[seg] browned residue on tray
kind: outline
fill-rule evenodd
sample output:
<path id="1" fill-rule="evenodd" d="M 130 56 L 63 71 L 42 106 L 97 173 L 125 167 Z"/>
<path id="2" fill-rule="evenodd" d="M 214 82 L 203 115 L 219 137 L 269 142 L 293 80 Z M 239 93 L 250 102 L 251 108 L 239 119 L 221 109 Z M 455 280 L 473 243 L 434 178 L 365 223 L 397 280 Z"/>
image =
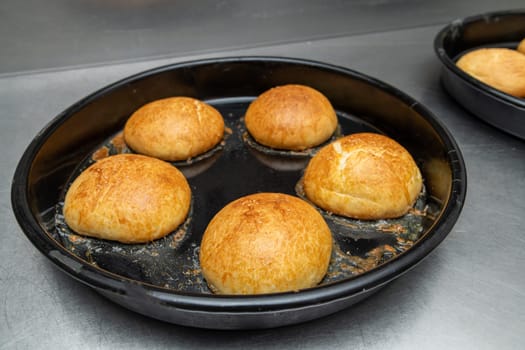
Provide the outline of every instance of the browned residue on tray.
<path id="1" fill-rule="evenodd" d="M 378 229 L 383 232 L 401 234 L 401 233 L 405 233 L 408 231 L 407 230 L 403 225 L 399 224 L 383 224 L 378 226 Z"/>
<path id="2" fill-rule="evenodd" d="M 407 239 L 400 237 L 396 237 L 398 250 L 405 251 L 409 249 L 413 246 L 415 242 L 413 240 Z"/>
<path id="3" fill-rule="evenodd" d="M 93 153 L 92 158 L 93 161 L 97 161 L 105 158 L 109 156 L 109 149 L 106 147 L 104 146 L 100 148 Z"/>
<path id="4" fill-rule="evenodd" d="M 376 247 L 367 253 L 365 258 L 354 256 L 349 257 L 350 260 L 354 261 L 356 265 L 353 272 L 358 273 L 362 273 L 370 270 L 378 266 L 383 258 L 387 255 L 395 256 L 397 253 L 393 247 L 389 245 L 384 245 Z"/>
<path id="5" fill-rule="evenodd" d="M 390 245 L 386 244 L 377 247 L 371 250 L 363 257 L 352 255 L 348 252 L 343 252 L 336 244 L 334 251 L 335 255 L 334 255 L 330 264 L 329 270 L 325 278 L 325 281 L 334 281 L 339 280 L 364 273 L 376 267 L 382 263 L 396 256 L 400 252 Z"/>
<path id="6" fill-rule="evenodd" d="M 125 142 L 123 132 L 121 132 L 117 134 L 110 142 L 113 146 L 118 154 L 122 153 L 127 147 L 127 146 Z"/>
<path id="7" fill-rule="evenodd" d="M 170 247 L 175 248 L 177 248 L 180 244 L 186 237 L 188 233 L 187 227 L 181 227 L 174 233 L 172 241 L 170 243 Z"/>
<path id="8" fill-rule="evenodd" d="M 425 208 L 422 210 L 417 209 L 413 207 L 409 209 L 409 213 L 413 215 L 420 216 L 426 216 L 427 214 L 428 207 L 426 205 Z"/>
<path id="9" fill-rule="evenodd" d="M 75 234 L 69 234 L 67 237 L 71 243 L 76 243 L 80 242 L 84 240 L 84 238 Z"/>

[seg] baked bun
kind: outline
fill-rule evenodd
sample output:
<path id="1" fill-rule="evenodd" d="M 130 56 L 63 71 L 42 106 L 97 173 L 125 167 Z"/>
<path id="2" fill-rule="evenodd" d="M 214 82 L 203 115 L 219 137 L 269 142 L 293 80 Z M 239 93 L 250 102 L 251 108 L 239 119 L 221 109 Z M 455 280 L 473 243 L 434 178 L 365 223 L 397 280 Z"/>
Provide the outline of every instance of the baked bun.
<path id="1" fill-rule="evenodd" d="M 227 294 L 258 294 L 291 291 L 312 287 L 318 284 L 326 273 L 331 256 L 332 244 L 332 236 L 327 224 L 317 210 L 303 200 L 289 195 L 277 193 L 259 193 L 237 199 L 227 205 L 215 215 L 205 230 L 200 249 L 200 262 L 203 275 L 211 289 L 216 293 Z"/>
<path id="2" fill-rule="evenodd" d="M 517 51 L 523 54 L 525 54 L 525 37 L 519 44 L 517 48 Z"/>
<path id="3" fill-rule="evenodd" d="M 143 106 L 133 113 L 126 123 L 124 130 L 124 138 L 129 147 L 138 153 L 168 161 L 175 161 L 186 160 L 201 154 L 211 149 L 221 141 L 224 135 L 224 121 L 221 114 L 213 107 L 197 99 L 186 97 L 173 97 L 154 101 Z"/>
<path id="4" fill-rule="evenodd" d="M 285 85 L 273 88 L 263 93 L 249 105 L 245 117 L 246 127 L 251 136 L 259 143 L 272 148 L 298 151 L 314 147 L 329 139 L 336 129 L 338 121 L 336 114 L 328 99 L 315 89 L 301 85 Z"/>
<path id="5" fill-rule="evenodd" d="M 312 158 L 307 167 L 303 179 L 304 194 L 314 203 L 327 211 L 352 218 L 369 220 L 393 218 L 404 215 L 412 207 L 422 188 L 422 179 L 419 169 L 411 156 L 403 147 L 393 140 L 383 135 L 371 133 L 357 133 L 339 139 L 324 147 Z"/>
<path id="6" fill-rule="evenodd" d="M 190 207 L 191 193 L 189 185 L 180 171 L 164 161 L 140 155 L 128 154 L 121 154 L 99 160 L 84 171 L 74 180 L 66 194 L 64 206 L 65 221 L 72 230 L 83 235 L 126 243 L 144 243 L 160 238 L 175 230 L 186 219 Z"/>
<path id="7" fill-rule="evenodd" d="M 525 55 L 515 50 L 503 48 L 484 48 L 472 51 L 461 57 L 457 62 L 457 66 L 464 71 L 475 78 L 492 87 L 508 94 L 518 97 L 525 97 Z"/>

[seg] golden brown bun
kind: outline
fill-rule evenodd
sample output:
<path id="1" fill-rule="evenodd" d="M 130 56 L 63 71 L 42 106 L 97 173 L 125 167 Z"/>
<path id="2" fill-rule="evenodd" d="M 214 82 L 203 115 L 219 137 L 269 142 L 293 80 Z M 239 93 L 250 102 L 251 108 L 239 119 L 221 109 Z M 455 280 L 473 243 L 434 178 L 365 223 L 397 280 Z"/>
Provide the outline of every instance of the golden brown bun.
<path id="1" fill-rule="evenodd" d="M 245 122 L 247 130 L 256 141 L 263 145 L 273 148 L 291 150 L 302 150 L 316 146 L 329 139 L 336 129 L 338 123 L 336 114 L 328 99 L 318 91 L 304 85 L 285 85 L 270 89 L 262 94 L 250 104 L 245 116 Z"/>
<path id="2" fill-rule="evenodd" d="M 504 48 L 485 48 L 472 51 L 461 57 L 457 62 L 457 66 L 473 77 L 494 88 L 511 95 L 518 97 L 525 97 L 525 55 L 517 51 Z"/>
<path id="3" fill-rule="evenodd" d="M 393 140 L 385 136 L 371 133 L 358 133 L 341 138 L 324 147 L 312 158 L 305 171 L 303 182 L 305 194 L 313 203 L 330 212 L 357 219 L 382 219 L 398 217 L 404 215 L 414 203 L 422 187 L 422 179 L 419 169 L 411 156 L 403 147 Z"/>
<path id="4" fill-rule="evenodd" d="M 222 294 L 256 294 L 292 291 L 315 286 L 320 282 L 326 273 L 331 256 L 332 244 L 331 232 L 321 215 L 311 205 L 296 197 L 278 193 L 259 193 L 240 198 L 230 203 L 217 213 L 208 226 L 204 234 L 200 249 L 200 262 L 203 275 L 212 290 Z"/>
<path id="5" fill-rule="evenodd" d="M 519 44 L 517 48 L 517 51 L 523 54 L 525 54 L 525 37 Z"/>
<path id="6" fill-rule="evenodd" d="M 197 99 L 186 97 L 173 97 L 154 101 L 143 106 L 133 113 L 127 122 L 124 129 L 124 138 L 129 147 L 138 153 L 169 161 L 185 160 L 203 153 L 214 147 L 222 140 L 224 133 L 224 121 L 221 115 L 215 108 Z"/>
<path id="7" fill-rule="evenodd" d="M 190 187 L 181 172 L 171 165 L 163 161 L 141 155 L 121 154 L 102 159 L 89 167 L 75 179 L 65 195 L 64 214 L 66 222 L 78 234 L 127 243 L 139 243 L 148 242 L 162 237 L 175 230 L 185 219 L 189 211 L 191 196 Z"/>

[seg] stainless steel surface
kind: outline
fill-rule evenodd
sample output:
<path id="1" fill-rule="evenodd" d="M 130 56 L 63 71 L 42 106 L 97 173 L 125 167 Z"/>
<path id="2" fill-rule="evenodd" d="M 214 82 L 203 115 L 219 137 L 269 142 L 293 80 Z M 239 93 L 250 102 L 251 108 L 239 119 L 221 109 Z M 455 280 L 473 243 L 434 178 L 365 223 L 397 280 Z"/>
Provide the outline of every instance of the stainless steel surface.
<path id="1" fill-rule="evenodd" d="M 234 49 L 372 32 L 440 23 L 470 15 L 472 11 L 481 12 L 496 10 L 504 4 L 492 0 L 462 1 L 451 0 L 433 1 L 409 0 L 355 0 L 351 1 L 299 0 L 242 1 L 234 0 L 177 1 L 157 0 L 46 0 L 45 5 L 39 0 L 2 0 L 0 7 L 0 74 L 24 71 L 61 68 L 112 61 L 132 61 L 163 57 L 180 57 L 198 53 L 209 53 L 217 50 Z M 524 7 L 523 0 L 506 0 L 504 7 L 509 8 Z"/>
<path id="2" fill-rule="evenodd" d="M 7 74 L 0 78 L 0 322 L 0 349 L 48 348 L 111 349 L 214 348 L 236 349 L 253 348 L 317 349 L 336 348 L 379 349 L 440 349 L 444 348 L 515 349 L 523 347 L 523 331 L 525 327 L 525 240 L 523 236 L 525 217 L 525 143 L 485 124 L 462 109 L 443 92 L 439 82 L 440 63 L 433 53 L 432 42 L 436 32 L 450 20 L 483 11 L 516 7 L 518 2 L 502 1 L 492 5 L 471 1 L 456 5 L 446 0 L 443 8 L 428 12 L 424 20 L 408 29 L 401 23 L 375 32 L 373 17 L 361 14 L 359 20 L 369 24 L 367 31 L 317 40 L 301 37 L 281 45 L 262 41 L 244 45 L 245 49 L 232 49 L 223 41 L 204 53 L 193 55 L 189 44 L 169 58 L 110 64 L 111 55 L 80 62 L 98 65 L 36 73 L 15 74 L 19 69 L 2 62 L 1 67 Z M 199 58 L 233 55 L 276 55 L 313 59 L 348 67 L 383 80 L 406 92 L 433 111 L 449 128 L 462 150 L 468 169 L 468 189 L 467 200 L 456 226 L 440 247 L 417 267 L 370 298 L 350 308 L 319 320 L 299 325 L 264 331 L 236 332 L 207 331 L 176 326 L 149 319 L 121 308 L 57 270 L 27 240 L 16 223 L 9 201 L 11 180 L 17 162 L 28 143 L 51 118 L 82 97 L 107 84 L 131 74 L 163 64 Z M 34 52 L 28 69 L 44 69 L 49 56 L 43 55 L 41 64 Z M 369 3 L 395 8 L 409 2 L 384 0 Z M 102 48 L 90 42 L 95 51 L 112 51 L 108 43 Z M 0 30 L 3 42 L 7 33 L 16 37 L 16 31 Z M 405 8 L 414 17 L 421 15 L 417 8 Z M 6 17 L 8 7 L 2 3 L 2 16 Z M 247 37 L 255 28 L 242 28 Z M 279 11 L 268 13 L 276 22 Z M 23 62 L 24 57 L 15 55 L 11 60 Z M 27 36 L 28 45 L 39 37 Z M 75 56 L 65 50 L 62 55 Z"/>

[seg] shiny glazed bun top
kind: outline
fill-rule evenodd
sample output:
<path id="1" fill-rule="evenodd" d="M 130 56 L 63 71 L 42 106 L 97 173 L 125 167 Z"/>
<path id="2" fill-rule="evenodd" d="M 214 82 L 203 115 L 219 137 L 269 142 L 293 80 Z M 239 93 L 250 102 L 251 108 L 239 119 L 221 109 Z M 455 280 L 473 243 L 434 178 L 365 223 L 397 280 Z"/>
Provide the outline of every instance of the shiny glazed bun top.
<path id="1" fill-rule="evenodd" d="M 131 149 L 138 153 L 168 161 L 176 161 L 185 160 L 199 155 L 213 148 L 224 138 L 224 121 L 221 114 L 210 105 L 196 99 L 188 97 L 172 97 L 154 101 L 143 106 L 133 113 L 126 123 L 124 130 L 125 141 Z"/>
<path id="2" fill-rule="evenodd" d="M 327 224 L 317 210 L 303 200 L 289 195 L 277 193 L 258 193 L 238 199 L 228 204 L 213 217 L 204 233 L 200 249 L 200 262 L 203 275 L 211 289 L 216 293 L 227 294 L 255 294 L 294 291 L 315 286 L 321 281 L 327 271 L 332 249 L 332 236 Z"/>
<path id="3" fill-rule="evenodd" d="M 250 105 L 245 116 L 246 127 L 251 136 L 260 144 L 276 149 L 291 150 L 302 150 L 314 147 L 328 140 L 335 131 L 338 123 L 336 114 L 330 102 L 322 93 L 308 86 L 291 84 L 275 87 L 261 94 Z"/>
<path id="4" fill-rule="evenodd" d="M 303 186 L 305 194 L 309 200 L 327 211 L 352 218 L 361 219 L 382 219 L 398 217 L 404 215 L 412 207 L 422 188 L 422 179 L 419 169 L 410 154 L 400 145 L 389 137 L 372 133 L 357 133 L 339 139 L 324 147 L 312 158 L 307 167 L 303 179 Z"/>
<path id="5" fill-rule="evenodd" d="M 181 172 L 171 165 L 163 161 L 141 155 L 121 154 L 99 160 L 84 171 L 74 180 L 66 194 L 64 206 L 65 221 L 72 230 L 83 235 L 126 243 L 145 243 L 162 237 L 175 230 L 186 219 L 190 207 L 191 195 L 190 187 Z"/>

